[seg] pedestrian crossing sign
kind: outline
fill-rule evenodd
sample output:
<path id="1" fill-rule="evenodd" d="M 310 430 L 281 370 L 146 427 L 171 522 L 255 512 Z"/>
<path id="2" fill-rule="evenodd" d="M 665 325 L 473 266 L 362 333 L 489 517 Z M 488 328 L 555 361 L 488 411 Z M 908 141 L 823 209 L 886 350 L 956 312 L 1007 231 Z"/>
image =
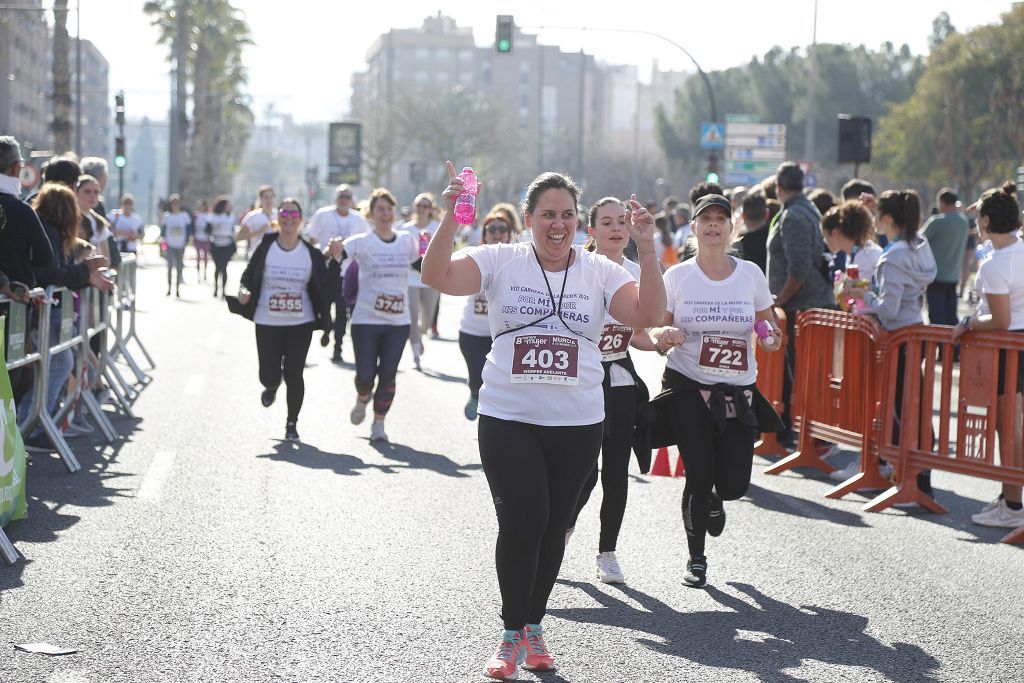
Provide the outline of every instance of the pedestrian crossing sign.
<path id="1" fill-rule="evenodd" d="M 703 149 L 720 149 L 724 148 L 725 136 L 725 123 L 701 123 L 700 146 Z"/>

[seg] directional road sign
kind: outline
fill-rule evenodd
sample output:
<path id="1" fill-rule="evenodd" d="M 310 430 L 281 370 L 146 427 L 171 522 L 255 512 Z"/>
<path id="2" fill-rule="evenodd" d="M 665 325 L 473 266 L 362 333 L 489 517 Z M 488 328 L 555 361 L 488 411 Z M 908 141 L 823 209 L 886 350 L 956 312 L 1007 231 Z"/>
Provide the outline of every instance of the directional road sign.
<path id="1" fill-rule="evenodd" d="M 780 162 L 786 160 L 786 124 L 768 123 L 760 123 L 755 117 L 743 115 L 727 115 L 725 129 L 725 184 L 730 186 L 755 184 L 775 172 Z"/>

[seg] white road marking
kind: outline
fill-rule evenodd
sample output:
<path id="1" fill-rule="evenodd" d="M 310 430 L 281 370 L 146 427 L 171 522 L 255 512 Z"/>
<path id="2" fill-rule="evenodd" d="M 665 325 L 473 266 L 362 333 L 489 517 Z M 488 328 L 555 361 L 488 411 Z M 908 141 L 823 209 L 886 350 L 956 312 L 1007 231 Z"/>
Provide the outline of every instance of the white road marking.
<path id="1" fill-rule="evenodd" d="M 176 451 L 160 451 L 155 456 L 143 478 L 136 495 L 137 500 L 156 501 L 160 499 L 164 485 L 172 470 L 176 456 Z"/>
<path id="2" fill-rule="evenodd" d="M 198 396 L 201 394 L 205 381 L 205 376 L 201 374 L 197 374 L 190 377 L 186 384 L 183 392 L 185 396 Z"/>

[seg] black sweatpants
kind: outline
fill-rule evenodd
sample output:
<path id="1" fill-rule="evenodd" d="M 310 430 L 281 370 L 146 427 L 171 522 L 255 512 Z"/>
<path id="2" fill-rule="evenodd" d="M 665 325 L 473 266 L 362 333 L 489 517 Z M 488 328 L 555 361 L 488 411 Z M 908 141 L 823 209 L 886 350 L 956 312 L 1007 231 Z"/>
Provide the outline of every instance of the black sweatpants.
<path id="1" fill-rule="evenodd" d="M 303 372 L 314 326 L 313 322 L 299 325 L 275 326 L 256 324 L 256 338 L 259 363 L 259 380 L 266 389 L 276 389 L 282 381 L 282 375 L 287 387 L 287 420 L 292 421 L 297 420 L 304 396 L 304 385 Z"/>
<path id="2" fill-rule="evenodd" d="M 615 551 L 627 503 L 628 473 L 636 414 L 636 385 L 609 388 L 606 392 L 604 436 L 602 441 L 600 475 L 603 494 L 600 513 L 601 524 L 598 549 L 600 553 Z M 585 506 L 598 481 L 598 467 L 596 463 L 581 492 L 575 513 L 569 527 L 574 527 L 579 514 Z"/>
<path id="3" fill-rule="evenodd" d="M 459 331 L 459 347 L 467 366 L 469 388 L 473 397 L 478 397 L 482 382 L 482 371 L 485 364 L 486 358 L 492 347 L 492 340 L 490 336 L 482 336 L 472 335 Z"/>
<path id="4" fill-rule="evenodd" d="M 499 527 L 496 549 L 496 567 L 502 602 L 502 618 L 506 629 L 518 630 L 528 624 L 539 624 L 545 613 L 548 599 L 558 573 L 564 552 L 566 531 L 584 482 L 595 466 L 601 444 L 603 429 L 602 423 L 580 426 L 539 426 L 481 415 L 479 419 L 478 436 L 481 459 L 495 508 Z"/>
<path id="5" fill-rule="evenodd" d="M 690 556 L 705 556 L 705 540 L 712 489 L 722 500 L 737 500 L 746 493 L 750 483 L 755 432 L 734 418 L 728 420 L 722 434 L 715 433 L 709 410 L 701 394 L 697 390 L 684 391 L 677 401 L 672 423 L 673 439 L 677 445 L 685 466 L 686 478 L 682 501 L 682 512 Z"/>

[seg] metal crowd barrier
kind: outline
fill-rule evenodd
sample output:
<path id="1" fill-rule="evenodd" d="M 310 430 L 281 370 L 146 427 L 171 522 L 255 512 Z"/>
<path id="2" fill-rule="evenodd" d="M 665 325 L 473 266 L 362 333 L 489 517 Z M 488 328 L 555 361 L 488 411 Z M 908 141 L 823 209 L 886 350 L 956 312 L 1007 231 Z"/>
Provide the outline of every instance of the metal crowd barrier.
<path id="1" fill-rule="evenodd" d="M 8 371 L 30 367 L 34 368 L 33 397 L 27 418 L 20 426 L 21 434 L 26 438 L 38 424 L 54 446 L 69 473 L 78 472 L 82 467 L 58 427 L 77 403 L 69 397 L 54 416 L 45 409 L 51 355 L 71 349 L 75 356 L 72 377 L 76 378 L 78 390 L 77 402 L 97 426 L 108 443 L 114 442 L 119 436 L 90 389 L 94 377 L 89 376 L 90 341 L 97 337 L 101 339 L 96 360 L 98 375 L 104 378 L 118 406 L 128 417 L 134 417 L 130 401 L 138 395 L 137 387 L 151 381 L 129 351 L 128 344 L 132 339 L 153 370 L 155 364 L 139 337 L 136 328 L 136 286 L 137 260 L 134 254 L 123 254 L 119 272 L 110 274 L 115 280 L 115 290 L 110 294 L 88 287 L 79 291 L 79 318 L 75 326 L 74 294 L 65 288 L 37 288 L 30 291 L 31 302 L 25 305 L 0 296 L 0 314 L 7 315 L 6 366 Z M 0 554 L 9 565 L 22 557 L 0 527 Z M 50 309 L 59 299 L 61 303 L 60 334 L 56 344 L 49 346 L 51 320 Z M 38 320 L 36 345 L 30 345 L 30 305 Z M 129 382 L 115 363 L 123 360 L 134 376 L 136 383 Z"/>

